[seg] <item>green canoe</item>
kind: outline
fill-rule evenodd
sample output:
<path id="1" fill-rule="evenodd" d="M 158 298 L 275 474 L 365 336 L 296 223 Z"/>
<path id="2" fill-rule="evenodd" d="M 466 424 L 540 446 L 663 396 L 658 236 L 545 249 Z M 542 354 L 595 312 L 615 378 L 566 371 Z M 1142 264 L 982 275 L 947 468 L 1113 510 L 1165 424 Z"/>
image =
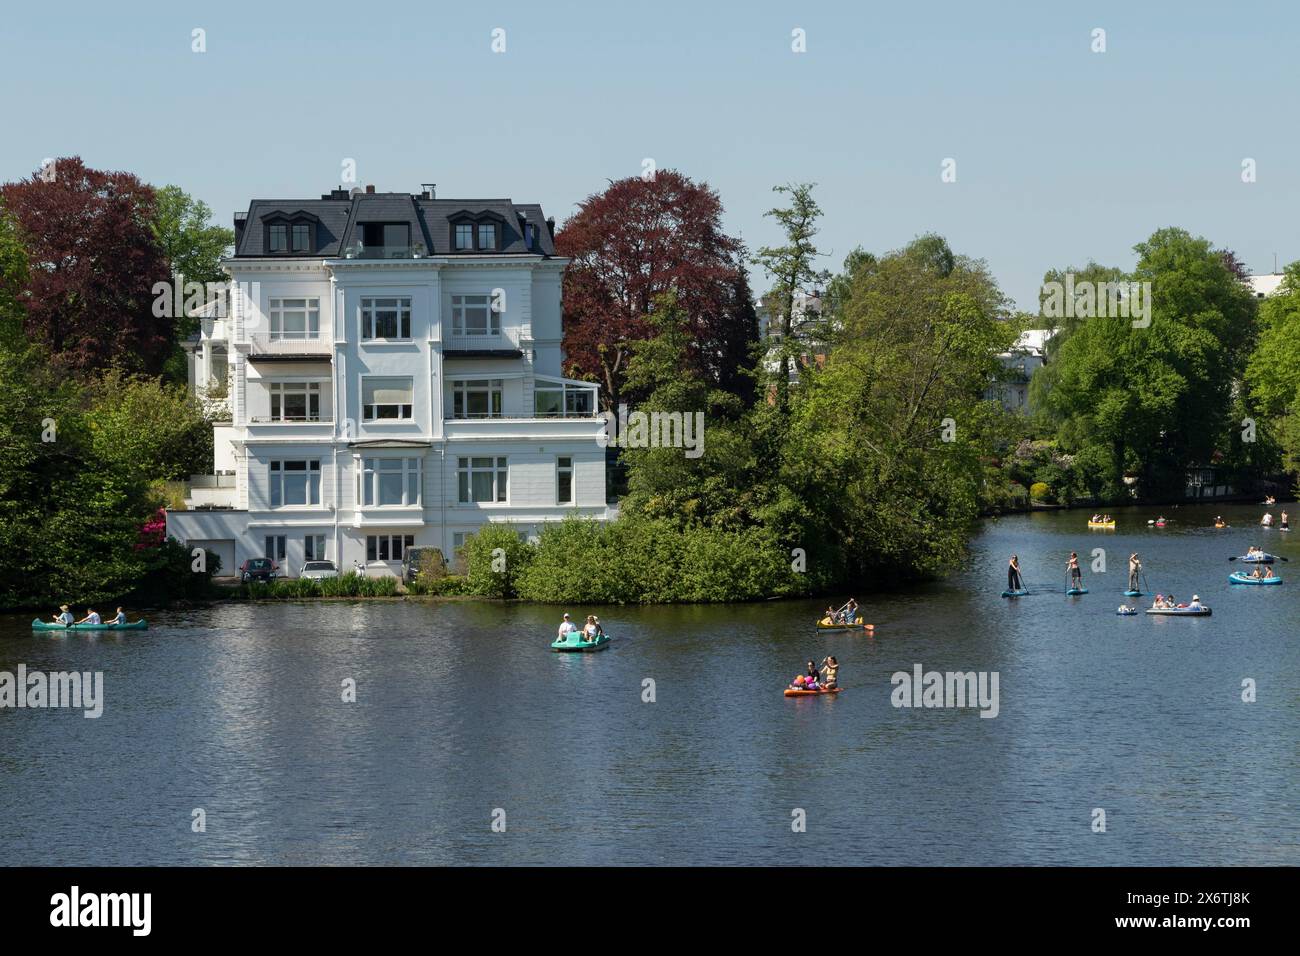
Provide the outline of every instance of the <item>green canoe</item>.
<path id="1" fill-rule="evenodd" d="M 54 630 L 58 631 L 71 630 L 92 630 L 96 631 L 107 630 L 142 630 L 147 628 L 147 622 L 143 620 L 122 624 L 80 624 L 66 625 L 38 619 L 32 622 L 32 630 Z"/>
<path id="2" fill-rule="evenodd" d="M 550 644 L 553 650 L 559 652 L 592 652 L 604 649 L 610 644 L 610 638 L 606 635 L 599 635 L 595 641 L 587 641 L 582 639 L 581 632 L 572 632 L 563 639 L 558 639 Z"/>

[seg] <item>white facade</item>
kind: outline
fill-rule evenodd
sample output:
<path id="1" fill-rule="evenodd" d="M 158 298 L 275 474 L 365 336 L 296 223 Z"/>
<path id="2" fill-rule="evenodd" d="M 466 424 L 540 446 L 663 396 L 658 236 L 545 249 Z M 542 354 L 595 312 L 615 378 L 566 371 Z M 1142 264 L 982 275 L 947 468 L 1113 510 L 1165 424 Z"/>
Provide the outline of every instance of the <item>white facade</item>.
<path id="1" fill-rule="evenodd" d="M 1029 383 L 1035 371 L 1044 364 L 1047 343 L 1055 333 L 1055 329 L 1034 329 L 1022 332 L 1015 346 L 1009 351 L 998 356 L 1009 373 L 1007 379 L 992 386 L 986 392 L 986 399 L 1000 401 L 1005 410 L 1023 413 L 1029 412 Z"/>
<path id="2" fill-rule="evenodd" d="M 561 279 L 566 260 L 543 254 L 421 254 L 371 259 L 350 254 L 315 257 L 235 256 L 224 263 L 232 281 L 229 314 L 208 337 L 230 343 L 229 425 L 216 426 L 216 476 L 192 482 L 188 511 L 168 512 L 168 534 L 221 554 L 224 575 L 249 558 L 268 556 L 293 576 L 309 558 L 333 560 L 342 572 L 361 564 L 369 574 L 397 573 L 406 547 L 438 547 L 447 558 L 485 521 L 510 521 L 528 536 L 541 524 L 574 514 L 605 519 L 605 449 L 596 442 L 603 429 L 595 386 L 561 378 Z"/>

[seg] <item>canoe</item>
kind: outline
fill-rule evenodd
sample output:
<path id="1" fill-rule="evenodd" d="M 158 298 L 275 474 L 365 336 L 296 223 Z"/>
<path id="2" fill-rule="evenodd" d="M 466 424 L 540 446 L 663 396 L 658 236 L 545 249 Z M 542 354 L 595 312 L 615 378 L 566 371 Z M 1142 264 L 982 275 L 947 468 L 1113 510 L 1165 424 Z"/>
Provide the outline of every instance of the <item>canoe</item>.
<path id="1" fill-rule="evenodd" d="M 1004 590 L 1001 595 L 1002 597 L 1007 598 L 1025 596 L 1029 593 L 1027 589 L 1014 591 L 1008 590 Z"/>
<path id="2" fill-rule="evenodd" d="M 818 629 L 827 630 L 844 630 L 873 629 L 874 625 L 867 624 L 863 622 L 859 622 L 850 624 L 826 624 L 819 620 L 816 625 Z"/>
<path id="3" fill-rule="evenodd" d="M 1272 564 L 1275 560 L 1275 556 L 1268 554 L 1264 554 L 1259 556 L 1240 556 L 1236 559 L 1244 563 L 1261 564 Z"/>
<path id="4" fill-rule="evenodd" d="M 1279 585 L 1283 583 L 1282 579 L 1276 576 L 1269 578 L 1254 578 L 1241 572 L 1233 572 L 1229 577 L 1229 581 L 1234 584 L 1253 585 Z"/>
<path id="5" fill-rule="evenodd" d="M 58 631 L 73 630 L 83 631 L 124 630 L 143 630 L 147 628 L 147 621 L 143 620 L 121 624 L 82 624 L 66 625 L 37 619 L 32 622 L 32 629 L 39 630 L 54 630 Z"/>
<path id="6" fill-rule="evenodd" d="M 1149 608 L 1145 610 L 1146 614 L 1153 615 L 1176 616 L 1211 616 L 1211 609 L 1207 607 L 1202 607 L 1198 609 L 1182 608 Z"/>
<path id="7" fill-rule="evenodd" d="M 1089 528 L 1094 529 L 1114 529 L 1116 525 L 1115 521 L 1107 522 L 1096 522 L 1090 521 L 1087 523 Z"/>
<path id="8" fill-rule="evenodd" d="M 604 649 L 609 645 L 611 638 L 607 635 L 601 635 L 594 641 L 582 641 L 576 634 L 562 640 L 558 639 L 550 644 L 553 650 L 559 652 L 592 652 Z"/>
<path id="9" fill-rule="evenodd" d="M 791 688 L 785 689 L 784 696 L 789 697 L 815 696 L 840 693 L 841 688 L 837 688 L 830 689 L 806 690 Z"/>
<path id="10" fill-rule="evenodd" d="M 1085 587 L 1081 588 L 1073 588 L 1067 589 L 1066 594 L 1073 596 L 1083 595 L 1088 593 L 1088 589 Z"/>
<path id="11" fill-rule="evenodd" d="M 1126 590 L 1123 596 L 1130 597 L 1142 596 L 1143 592 L 1136 590 Z"/>

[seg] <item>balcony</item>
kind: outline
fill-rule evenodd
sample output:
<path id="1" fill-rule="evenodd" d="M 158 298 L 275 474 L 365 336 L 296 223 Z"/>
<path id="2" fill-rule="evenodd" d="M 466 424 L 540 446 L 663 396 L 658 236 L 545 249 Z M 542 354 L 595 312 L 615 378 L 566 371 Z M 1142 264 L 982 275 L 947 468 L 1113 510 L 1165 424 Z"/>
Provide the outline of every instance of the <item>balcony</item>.
<path id="1" fill-rule="evenodd" d="M 247 334 L 250 360 L 259 361 L 279 361 L 328 360 L 332 357 L 333 344 L 320 330 L 315 331 L 259 332 Z"/>
<path id="2" fill-rule="evenodd" d="M 445 358 L 507 358 L 518 359 L 523 357 L 523 352 L 517 338 L 517 331 L 508 331 L 497 334 L 465 334 L 451 333 L 443 343 L 443 353 Z"/>

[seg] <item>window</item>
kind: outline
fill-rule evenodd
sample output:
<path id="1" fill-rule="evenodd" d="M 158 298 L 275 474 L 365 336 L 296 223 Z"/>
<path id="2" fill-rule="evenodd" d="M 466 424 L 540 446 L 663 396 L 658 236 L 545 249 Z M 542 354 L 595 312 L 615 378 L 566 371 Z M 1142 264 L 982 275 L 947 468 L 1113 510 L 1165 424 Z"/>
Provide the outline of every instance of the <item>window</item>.
<path id="1" fill-rule="evenodd" d="M 288 226 L 285 224 L 273 224 L 268 227 L 268 248 L 270 252 L 284 252 L 288 251 Z"/>
<path id="2" fill-rule="evenodd" d="M 318 338 L 320 333 L 319 320 L 319 298 L 273 298 L 269 300 L 270 336 L 272 340 L 297 340 Z"/>
<path id="3" fill-rule="evenodd" d="M 408 223 L 365 223 L 359 225 L 361 241 L 365 256 L 369 258 L 403 258 L 410 253 L 410 228 Z"/>
<path id="4" fill-rule="evenodd" d="M 591 387 L 566 383 L 549 383 L 541 384 L 540 380 L 534 392 L 534 417 L 591 417 L 594 413 L 594 391 Z"/>
<path id="5" fill-rule="evenodd" d="M 325 539 L 325 535 L 307 535 L 304 539 L 304 562 L 317 561 L 321 561 L 326 560 Z"/>
<path id="6" fill-rule="evenodd" d="M 413 402 L 413 384 L 411 378 L 389 378 L 367 377 L 362 380 L 363 421 L 392 420 L 412 420 Z"/>
<path id="7" fill-rule="evenodd" d="M 286 536 L 282 535 L 266 535 L 264 541 L 264 556 L 274 561 L 284 561 L 286 556 Z"/>
<path id="8" fill-rule="evenodd" d="M 458 487 L 460 503 L 487 503 L 507 501 L 508 468 L 506 457 L 463 457 L 458 459 Z"/>
<path id="9" fill-rule="evenodd" d="M 526 247 L 530 250 L 534 249 L 536 229 L 532 223 L 526 223 L 524 227 L 524 237 Z"/>
<path id="10" fill-rule="evenodd" d="M 270 402 L 270 417 L 272 421 L 320 421 L 320 383 L 296 382 L 273 382 L 269 384 Z"/>
<path id="11" fill-rule="evenodd" d="M 421 462 L 420 458 L 365 458 L 359 473 L 361 485 L 359 499 L 363 506 L 418 506 L 420 502 Z"/>
<path id="12" fill-rule="evenodd" d="M 573 459 L 570 455 L 557 458 L 557 504 L 574 504 L 573 491 Z"/>
<path id="13" fill-rule="evenodd" d="M 311 225 L 307 223 L 294 223 L 292 226 L 292 251 L 298 252 L 307 251 L 311 251 Z"/>
<path id="14" fill-rule="evenodd" d="M 503 379 L 488 379 L 486 380 L 456 380 L 452 381 L 453 397 L 452 419 L 502 417 Z"/>
<path id="15" fill-rule="evenodd" d="M 458 553 L 463 553 L 467 539 L 473 533 L 463 532 L 453 532 L 453 552 Z"/>
<path id="16" fill-rule="evenodd" d="M 455 250 L 472 250 L 474 247 L 474 226 L 471 224 L 457 224 L 455 227 Z"/>
<path id="17" fill-rule="evenodd" d="M 321 501 L 320 490 L 320 462 L 316 460 L 272 460 L 270 464 L 270 489 L 271 507 L 319 505 Z"/>
<path id="18" fill-rule="evenodd" d="M 500 335 L 500 313 L 491 309 L 491 295 L 452 295 L 452 332 L 453 336 L 476 335 Z"/>
<path id="19" fill-rule="evenodd" d="M 411 335 L 411 299 L 407 297 L 370 298 L 361 298 L 362 331 L 361 336 L 363 340 L 386 340 L 409 339 Z"/>
<path id="20" fill-rule="evenodd" d="M 479 224 L 477 228 L 478 238 L 478 248 L 486 250 L 495 250 L 497 245 L 496 240 L 496 226 L 492 224 Z"/>
<path id="21" fill-rule="evenodd" d="M 373 535 L 367 536 L 367 561 L 401 561 L 405 549 L 414 546 L 414 535 Z"/>

